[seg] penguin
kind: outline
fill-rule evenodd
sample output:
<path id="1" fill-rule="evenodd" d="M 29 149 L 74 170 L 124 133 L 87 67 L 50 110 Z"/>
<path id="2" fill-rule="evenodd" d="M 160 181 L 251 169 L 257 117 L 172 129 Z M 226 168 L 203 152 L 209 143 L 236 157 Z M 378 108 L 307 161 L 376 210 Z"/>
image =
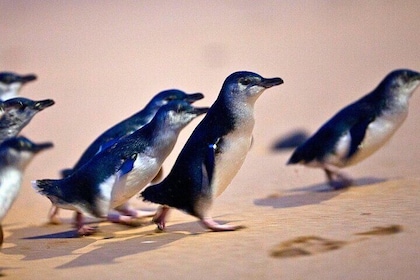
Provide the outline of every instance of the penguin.
<path id="1" fill-rule="evenodd" d="M 252 142 L 252 133 L 254 125 L 254 104 L 264 90 L 283 83 L 282 78 L 265 78 L 253 72 L 241 71 L 233 73 L 227 77 L 216 100 L 210 108 L 208 112 L 192 133 L 177 158 L 170 172 L 162 182 L 145 188 L 140 195 L 144 200 L 161 205 L 153 219 L 160 230 L 165 230 L 166 218 L 169 208 L 176 208 L 198 218 L 204 227 L 213 231 L 233 231 L 242 227 L 239 226 L 220 224 L 213 220 L 209 212 L 215 198 L 225 190 L 239 170 L 244 161 Z"/>
<path id="2" fill-rule="evenodd" d="M 11 72 L 0 72 L 0 100 L 5 100 L 13 98 L 18 96 L 22 86 L 29 82 L 33 81 L 37 79 L 37 76 L 33 74 L 21 75 Z"/>
<path id="3" fill-rule="evenodd" d="M 18 97 L 3 101 L 0 103 L 3 108 L 9 108 L 2 112 L 0 119 L 0 143 L 9 138 L 16 136 L 31 120 L 37 113 L 53 105 L 54 101 L 50 99 L 35 101 L 25 98 Z"/>
<path id="4" fill-rule="evenodd" d="M 286 164 L 302 164 L 309 167 L 322 168 L 325 172 L 330 186 L 335 189 L 350 187 L 353 181 L 338 169 L 356 164 L 370 156 L 385 144 L 395 133 L 407 117 L 410 98 L 420 83 L 420 73 L 406 69 L 397 69 L 388 74 L 373 91 L 339 111 L 329 120 L 312 136 L 295 150 Z"/>
<path id="5" fill-rule="evenodd" d="M 109 221 L 130 224 L 136 216 L 114 214 L 111 210 L 123 206 L 133 196 L 135 195 L 154 178 L 159 171 L 163 162 L 172 150 L 181 130 L 196 117 L 207 112 L 208 108 L 198 108 L 183 100 L 175 100 L 161 107 L 151 121 L 141 128 L 121 139 L 94 156 L 91 160 L 67 177 L 57 180 L 37 180 L 32 182 L 33 187 L 41 194 L 48 197 L 53 204 L 58 207 L 77 211 L 76 220 L 76 226 L 78 235 L 89 235 L 95 232 L 94 228 L 83 224 L 83 213 L 100 218 L 108 218 Z"/>
<path id="6" fill-rule="evenodd" d="M 139 129 L 151 120 L 160 107 L 167 104 L 172 101 L 179 100 L 185 100 L 191 104 L 205 97 L 202 93 L 193 93 L 189 94 L 177 89 L 168 89 L 160 92 L 154 96 L 144 108 L 136 113 L 113 126 L 104 132 L 93 141 L 84 152 L 74 166 L 70 169 L 66 169 L 62 170 L 61 174 L 63 178 L 69 176 L 73 171 L 78 169 L 91 159 L 96 154 L 116 142 L 120 138 L 130 134 Z M 52 206 L 48 215 L 49 222 L 52 224 L 60 224 L 59 211 L 57 207 Z M 153 181 L 156 181 L 160 179 L 162 172 L 161 170 Z"/>
<path id="7" fill-rule="evenodd" d="M 3 219 L 11 207 L 19 193 L 25 169 L 35 155 L 44 150 L 51 148 L 54 145 L 50 142 L 40 143 L 35 143 L 25 137 L 19 136 L 21 137 L 14 137 L 7 140 L 0 144 L 0 227 L 1 237 L 3 236 L 1 225 Z M 0 238 L 0 247 L 3 240 Z"/>
<path id="8" fill-rule="evenodd" d="M 155 95 L 143 109 L 131 116 L 118 123 L 104 132 L 92 142 L 79 159 L 72 169 L 67 169 L 62 171 L 62 176 L 65 177 L 69 175 L 73 170 L 76 170 L 87 162 L 97 153 L 116 142 L 120 138 L 130 134 L 142 127 L 151 120 L 158 110 L 161 107 L 171 101 L 178 100 L 184 100 L 192 104 L 192 103 L 205 97 L 200 93 L 196 93 L 188 94 L 180 90 L 174 89 L 169 89 L 161 92 Z"/>

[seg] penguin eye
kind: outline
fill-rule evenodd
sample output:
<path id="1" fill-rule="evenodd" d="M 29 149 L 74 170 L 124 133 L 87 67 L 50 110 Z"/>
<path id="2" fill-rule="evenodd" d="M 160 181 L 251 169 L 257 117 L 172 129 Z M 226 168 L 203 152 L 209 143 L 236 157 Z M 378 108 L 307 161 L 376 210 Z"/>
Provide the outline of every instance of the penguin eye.
<path id="1" fill-rule="evenodd" d="M 247 78 L 242 78 L 240 81 L 241 84 L 246 86 L 250 84 L 251 83 L 251 79 Z"/>

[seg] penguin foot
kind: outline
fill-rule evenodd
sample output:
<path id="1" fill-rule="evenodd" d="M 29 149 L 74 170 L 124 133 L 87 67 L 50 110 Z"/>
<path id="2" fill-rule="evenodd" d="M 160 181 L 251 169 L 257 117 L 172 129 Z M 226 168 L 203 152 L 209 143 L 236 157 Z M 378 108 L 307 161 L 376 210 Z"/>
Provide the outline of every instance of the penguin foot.
<path id="1" fill-rule="evenodd" d="M 127 215 L 122 215 L 118 213 L 112 212 L 108 214 L 107 219 L 109 221 L 114 223 L 118 223 L 123 225 L 135 227 L 143 226 L 147 224 L 149 224 L 139 220 L 138 217 Z"/>
<path id="2" fill-rule="evenodd" d="M 165 229 L 166 225 L 166 217 L 170 209 L 169 207 L 165 206 L 160 206 L 153 219 L 153 221 L 157 226 L 158 230 L 162 231 Z"/>
<path id="3" fill-rule="evenodd" d="M 345 173 L 339 172 L 337 168 L 325 167 L 324 170 L 326 174 L 328 180 L 328 184 L 335 190 L 337 190 L 349 187 L 353 184 L 353 180 L 347 175 Z"/>
<path id="4" fill-rule="evenodd" d="M 59 208 L 54 205 L 52 205 L 48 214 L 49 224 L 56 225 L 62 224 L 62 222 L 59 216 Z"/>
<path id="5" fill-rule="evenodd" d="M 76 211 L 75 224 L 78 236 L 88 236 L 93 234 L 97 232 L 97 228 L 89 226 L 84 223 L 84 218 L 82 213 Z"/>
<path id="6" fill-rule="evenodd" d="M 245 227 L 241 226 L 223 225 L 219 224 L 210 217 L 205 218 L 201 219 L 201 223 L 207 228 L 211 230 L 216 232 L 225 231 L 233 231 L 244 228 Z"/>
<path id="7" fill-rule="evenodd" d="M 122 215 L 129 216 L 134 218 L 138 218 L 153 217 L 156 213 L 155 211 L 139 210 L 136 209 L 128 205 L 130 204 L 127 203 L 115 208 L 115 210 L 122 214 Z"/>
<path id="8" fill-rule="evenodd" d="M 82 225 L 82 226 L 77 228 L 77 235 L 80 236 L 89 236 L 95 234 L 97 232 L 97 228 L 95 227 L 88 226 L 86 225 Z"/>

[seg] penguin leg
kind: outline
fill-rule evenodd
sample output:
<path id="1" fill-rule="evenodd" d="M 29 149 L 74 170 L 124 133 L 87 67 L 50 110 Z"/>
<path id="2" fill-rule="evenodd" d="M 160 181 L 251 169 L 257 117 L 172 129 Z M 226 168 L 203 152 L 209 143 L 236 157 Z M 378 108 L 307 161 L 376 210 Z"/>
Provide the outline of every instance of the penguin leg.
<path id="1" fill-rule="evenodd" d="M 323 167 L 326 174 L 328 180 L 328 184 L 334 189 L 336 190 L 346 188 L 352 185 L 353 184 L 353 180 L 343 172 L 340 172 L 338 168 L 330 165 L 326 165 Z"/>
<path id="2" fill-rule="evenodd" d="M 1 224 L 0 225 L 0 249 L 3 243 L 3 230 Z"/>
<path id="3" fill-rule="evenodd" d="M 56 225 L 58 225 L 62 223 L 62 222 L 59 216 L 59 208 L 52 204 L 52 205 L 49 211 L 48 216 L 49 220 L 49 224 Z"/>
<path id="4" fill-rule="evenodd" d="M 75 224 L 78 236 L 86 236 L 94 234 L 96 232 L 96 228 L 92 227 L 89 226 L 85 224 L 83 214 L 80 212 L 76 212 L 75 220 Z"/>
<path id="5" fill-rule="evenodd" d="M 165 229 L 166 225 L 166 219 L 167 215 L 169 212 L 170 208 L 167 206 L 160 206 L 157 211 L 153 219 L 153 222 L 157 225 L 158 229 L 162 231 Z"/>

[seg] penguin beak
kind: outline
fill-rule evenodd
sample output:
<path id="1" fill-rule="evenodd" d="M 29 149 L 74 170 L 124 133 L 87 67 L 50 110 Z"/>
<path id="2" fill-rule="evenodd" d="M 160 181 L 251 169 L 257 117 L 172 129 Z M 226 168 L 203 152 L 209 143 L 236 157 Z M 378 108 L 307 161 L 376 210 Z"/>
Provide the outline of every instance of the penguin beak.
<path id="1" fill-rule="evenodd" d="M 209 107 L 191 107 L 193 108 L 192 113 L 196 114 L 197 116 L 207 113 L 209 109 Z"/>
<path id="2" fill-rule="evenodd" d="M 33 152 L 36 153 L 37 153 L 46 149 L 52 148 L 53 147 L 53 143 L 51 142 L 43 142 L 45 143 L 34 144 L 34 145 L 32 149 Z"/>
<path id="3" fill-rule="evenodd" d="M 259 84 L 259 86 L 261 86 L 265 88 L 268 88 L 282 84 L 283 84 L 283 80 L 281 78 L 275 77 L 277 78 L 267 78 L 269 79 L 263 78 Z"/>
<path id="4" fill-rule="evenodd" d="M 21 82 L 24 84 L 28 82 L 33 81 L 37 79 L 37 76 L 33 74 L 29 74 L 21 77 Z"/>
<path id="5" fill-rule="evenodd" d="M 192 94 L 188 94 L 186 98 L 185 97 L 185 101 L 186 101 L 191 104 L 198 100 L 205 98 L 203 97 L 205 96 L 201 93 L 194 93 Z"/>
<path id="6" fill-rule="evenodd" d="M 417 74 L 413 76 L 411 80 L 413 81 L 418 80 L 420 80 L 420 73 L 415 73 Z"/>
<path id="7" fill-rule="evenodd" d="M 34 107 L 34 109 L 38 109 L 36 110 L 40 111 L 46 108 L 51 106 L 55 103 L 54 101 L 50 99 L 45 99 L 47 100 L 43 100 L 35 102 Z"/>

